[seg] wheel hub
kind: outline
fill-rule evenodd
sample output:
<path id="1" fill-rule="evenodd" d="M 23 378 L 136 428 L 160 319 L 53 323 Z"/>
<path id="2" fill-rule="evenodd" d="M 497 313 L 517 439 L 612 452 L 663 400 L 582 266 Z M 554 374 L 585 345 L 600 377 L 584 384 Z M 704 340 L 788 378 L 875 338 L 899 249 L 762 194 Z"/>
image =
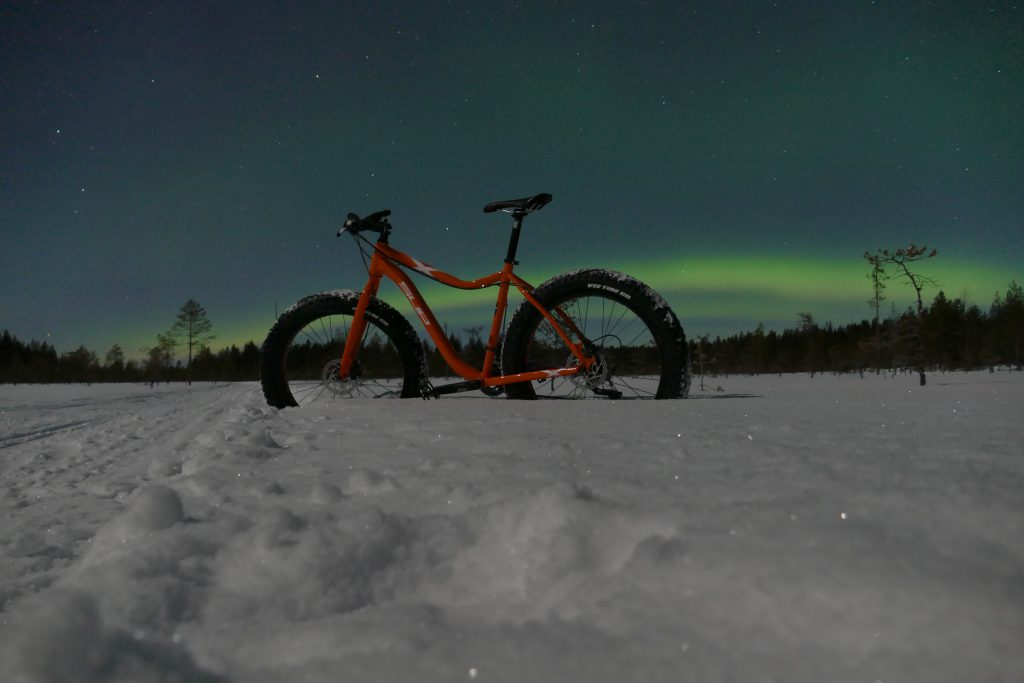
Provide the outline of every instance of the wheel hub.
<path id="1" fill-rule="evenodd" d="M 336 396 L 346 398 L 350 397 L 356 392 L 358 385 L 358 380 L 352 375 L 343 380 L 340 377 L 340 360 L 334 358 L 325 365 L 321 374 L 321 381 L 326 390 Z"/>
<path id="2" fill-rule="evenodd" d="M 608 380 L 610 376 L 610 368 L 604 355 L 598 349 L 590 349 L 596 361 L 587 369 L 582 369 L 570 377 L 571 382 L 580 389 L 586 389 L 595 390 Z M 575 355 L 571 355 L 566 363 L 566 367 L 576 367 L 580 365 L 580 361 Z"/>

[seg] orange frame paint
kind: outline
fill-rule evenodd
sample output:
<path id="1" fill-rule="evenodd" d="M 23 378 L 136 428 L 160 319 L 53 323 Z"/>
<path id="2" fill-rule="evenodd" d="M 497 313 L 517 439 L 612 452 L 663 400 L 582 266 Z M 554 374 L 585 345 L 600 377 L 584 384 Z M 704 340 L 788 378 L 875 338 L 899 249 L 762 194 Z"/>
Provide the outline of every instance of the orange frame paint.
<path id="1" fill-rule="evenodd" d="M 483 387 L 494 386 L 577 374 L 582 369 L 588 369 L 596 361 L 593 357 L 586 355 L 580 345 L 572 341 L 565 328 L 573 332 L 582 340 L 582 334 L 569 317 L 559 308 L 554 309 L 563 324 L 558 323 L 553 315 L 540 304 L 532 294 L 533 287 L 513 272 L 513 263 L 506 262 L 500 271 L 474 280 L 464 280 L 430 266 L 392 247 L 387 242 L 379 241 L 374 245 L 374 251 L 368 269 L 369 277 L 358 302 L 340 362 L 339 377 L 346 379 L 358 352 L 366 326 L 364 315 L 372 297 L 376 296 L 383 276 L 395 283 L 409 301 L 414 311 L 450 368 L 464 380 L 479 381 Z M 471 290 L 498 285 L 498 294 L 494 315 L 492 319 L 482 368 L 476 369 L 464 361 L 452 347 L 433 313 L 410 278 L 399 266 L 420 272 L 438 282 L 458 289 Z M 501 333 L 501 322 L 507 307 L 509 286 L 515 286 L 524 297 L 541 313 L 579 362 L 577 366 L 547 369 L 506 375 L 491 375 L 495 352 Z"/>

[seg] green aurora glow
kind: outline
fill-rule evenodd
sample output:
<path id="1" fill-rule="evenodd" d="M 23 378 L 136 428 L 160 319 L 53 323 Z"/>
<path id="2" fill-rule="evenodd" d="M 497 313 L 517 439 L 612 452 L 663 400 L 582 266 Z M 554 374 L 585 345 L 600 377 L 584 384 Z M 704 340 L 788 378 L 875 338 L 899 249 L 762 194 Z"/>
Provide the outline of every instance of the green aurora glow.
<path id="1" fill-rule="evenodd" d="M 857 258 L 833 261 L 751 255 L 723 257 L 695 257 L 652 263 L 621 263 L 612 268 L 632 274 L 663 295 L 680 317 L 689 335 L 724 334 L 752 329 L 749 321 L 754 320 L 778 330 L 795 326 L 798 312 L 809 311 L 822 324 L 827 320 L 839 325 L 871 318 L 873 314 L 868 303 L 871 294 L 867 265 Z M 987 310 L 997 292 L 1002 292 L 1017 275 L 1009 269 L 980 264 L 942 262 L 942 255 L 921 266 L 920 272 L 938 281 L 939 287 L 926 289 L 924 295 L 928 302 L 941 290 L 951 299 L 960 298 Z M 497 290 L 468 291 L 452 289 L 416 276 L 414 281 L 441 322 L 454 332 L 475 326 L 488 328 Z M 260 344 L 273 321 L 273 315 L 261 314 L 225 323 L 234 333 L 219 342 L 241 344 L 252 339 Z M 889 315 L 892 304 L 900 312 L 913 303 L 913 290 L 899 280 L 890 280 L 887 286 L 883 315 Z M 382 285 L 381 298 L 404 314 L 422 336 L 427 336 L 418 320 L 411 313 L 405 297 L 388 280 Z M 545 276 L 524 271 L 521 276 L 536 287 Z M 522 299 L 511 295 L 509 316 Z M 351 286 L 358 289 L 361 281 L 352 281 Z"/>

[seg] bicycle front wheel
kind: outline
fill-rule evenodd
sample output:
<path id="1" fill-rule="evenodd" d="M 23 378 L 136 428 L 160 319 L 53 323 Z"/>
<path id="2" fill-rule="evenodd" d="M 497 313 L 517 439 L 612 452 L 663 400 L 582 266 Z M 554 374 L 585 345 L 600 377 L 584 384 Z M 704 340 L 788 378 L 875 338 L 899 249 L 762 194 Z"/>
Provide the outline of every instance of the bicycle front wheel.
<path id="1" fill-rule="evenodd" d="M 395 309 L 376 299 L 372 299 L 365 316 L 367 327 L 349 377 L 341 379 L 339 375 L 340 362 L 360 293 L 352 291 L 334 291 L 306 297 L 283 313 L 266 337 L 261 353 L 261 384 L 268 403 L 276 407 L 302 406 L 350 398 L 404 398 L 419 397 L 425 375 L 423 349 L 411 325 Z"/>
<path id="2" fill-rule="evenodd" d="M 532 294 L 559 322 L 561 313 L 568 316 L 580 334 L 567 330 L 573 342 L 583 344 L 596 355 L 597 361 L 589 370 L 574 375 L 506 385 L 508 398 L 526 399 L 545 398 L 578 399 L 596 398 L 613 399 L 664 399 L 685 397 L 689 387 L 685 335 L 676 315 L 660 296 L 641 282 L 629 276 L 606 270 L 584 270 L 555 277 L 538 287 Z M 579 363 L 551 325 L 529 301 L 521 304 L 509 326 L 502 358 L 502 373 L 507 374 L 574 366 Z"/>

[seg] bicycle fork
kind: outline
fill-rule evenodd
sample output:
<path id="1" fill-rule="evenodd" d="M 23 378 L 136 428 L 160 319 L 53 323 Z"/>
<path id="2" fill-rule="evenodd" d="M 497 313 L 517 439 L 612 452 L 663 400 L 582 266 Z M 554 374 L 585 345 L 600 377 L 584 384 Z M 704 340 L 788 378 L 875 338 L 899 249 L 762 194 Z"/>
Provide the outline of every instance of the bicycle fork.
<path id="1" fill-rule="evenodd" d="M 355 310 L 339 365 L 338 378 L 343 381 L 351 376 L 351 370 L 357 351 L 361 344 L 366 328 L 365 314 L 371 300 L 379 290 L 381 275 L 371 271 L 369 279 L 361 294 Z"/>

